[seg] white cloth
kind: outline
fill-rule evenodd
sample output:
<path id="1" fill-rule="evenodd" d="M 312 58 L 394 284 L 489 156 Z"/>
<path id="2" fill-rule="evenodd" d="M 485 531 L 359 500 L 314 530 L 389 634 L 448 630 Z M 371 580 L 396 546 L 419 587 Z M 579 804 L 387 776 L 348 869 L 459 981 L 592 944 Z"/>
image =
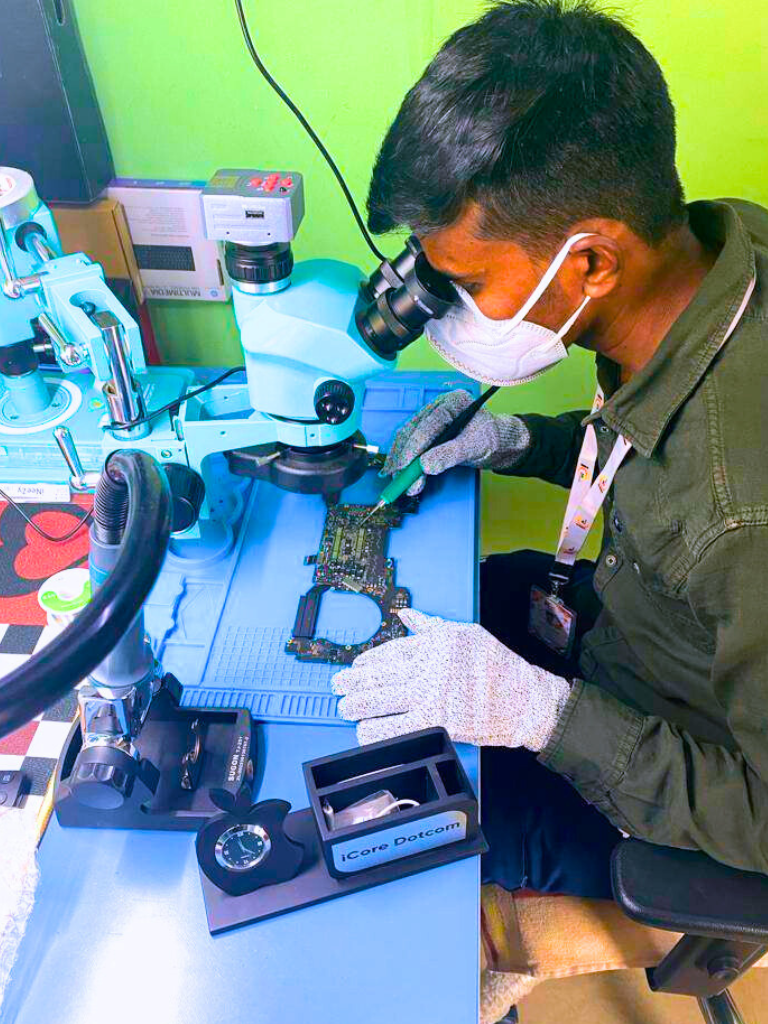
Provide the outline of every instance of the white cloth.
<path id="1" fill-rule="evenodd" d="M 333 680 L 333 692 L 344 695 L 338 709 L 343 718 L 358 721 L 357 736 L 362 745 L 430 727 L 443 726 L 455 741 L 487 746 L 525 747 L 540 752 L 550 739 L 571 692 L 568 681 L 531 664 L 499 642 L 479 624 L 448 621 L 405 608 L 398 614 L 414 635 L 388 642 L 359 655 L 350 668 L 338 672 Z"/>
<path id="2" fill-rule="evenodd" d="M 39 878 L 39 872 L 36 855 L 37 843 L 37 822 L 35 814 L 16 808 L 0 810 L 0 1010 L 6 988 L 33 906 Z"/>
<path id="3" fill-rule="evenodd" d="M 496 1024 L 506 1016 L 511 1007 L 515 1006 L 539 984 L 539 979 L 524 974 L 514 973 L 503 973 L 484 970 L 481 975 L 480 1024 Z"/>

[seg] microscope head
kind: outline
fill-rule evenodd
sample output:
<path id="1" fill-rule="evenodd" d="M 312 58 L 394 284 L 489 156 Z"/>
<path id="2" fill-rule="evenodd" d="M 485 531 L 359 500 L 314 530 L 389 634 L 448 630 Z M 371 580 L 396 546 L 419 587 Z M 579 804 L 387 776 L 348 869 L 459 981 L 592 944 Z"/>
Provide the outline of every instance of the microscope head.
<path id="1" fill-rule="evenodd" d="M 384 262 L 369 280 L 352 265 L 330 260 L 316 260 L 294 264 L 291 245 L 304 213 L 303 178 L 295 171 L 219 170 L 201 195 L 207 237 L 223 243 L 227 270 L 232 280 L 234 312 L 240 332 L 252 409 L 273 419 L 276 440 L 271 448 L 264 444 L 227 453 L 231 471 L 267 479 L 283 488 L 310 493 L 336 493 L 363 475 L 369 462 L 360 426 L 366 380 L 396 366 L 397 353 L 420 336 L 426 321 L 444 314 L 457 297 L 451 283 L 431 269 L 415 237 L 397 259 Z"/>
<path id="2" fill-rule="evenodd" d="M 369 463 L 363 436 L 359 433 L 366 380 L 394 365 L 391 360 L 375 353 L 362 339 L 355 321 L 362 275 L 354 266 L 320 259 L 294 265 L 291 244 L 304 214 L 303 179 L 298 172 L 225 169 L 216 173 L 201 197 L 207 237 L 223 244 L 226 269 L 232 281 L 233 305 L 243 351 L 251 406 L 257 416 L 270 418 L 275 441 L 227 453 L 229 467 L 235 473 L 267 479 L 283 488 L 308 493 L 334 494 L 363 475 Z"/>

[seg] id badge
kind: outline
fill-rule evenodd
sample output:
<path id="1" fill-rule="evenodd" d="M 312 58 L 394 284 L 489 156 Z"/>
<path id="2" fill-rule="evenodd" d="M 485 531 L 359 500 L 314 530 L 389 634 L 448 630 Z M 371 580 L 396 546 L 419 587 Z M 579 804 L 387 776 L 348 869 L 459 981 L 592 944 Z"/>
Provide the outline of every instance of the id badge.
<path id="1" fill-rule="evenodd" d="M 576 613 L 565 605 L 561 600 L 537 586 L 533 586 L 531 592 L 529 622 L 529 631 L 551 649 L 565 658 L 569 657 L 573 649 L 576 633 Z"/>

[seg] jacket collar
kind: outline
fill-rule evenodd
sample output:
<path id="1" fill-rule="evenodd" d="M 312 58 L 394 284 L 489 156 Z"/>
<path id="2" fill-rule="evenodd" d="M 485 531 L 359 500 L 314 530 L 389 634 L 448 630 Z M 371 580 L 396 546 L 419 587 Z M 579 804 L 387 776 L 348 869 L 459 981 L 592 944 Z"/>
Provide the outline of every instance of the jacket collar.
<path id="1" fill-rule="evenodd" d="M 688 208 L 691 228 L 700 239 L 721 247 L 716 261 L 690 304 L 675 322 L 646 366 L 625 384 L 618 386 L 618 367 L 603 356 L 597 356 L 598 377 L 607 397 L 602 410 L 586 418 L 585 423 L 600 418 L 614 431 L 623 435 L 643 457 L 650 458 L 674 415 L 690 396 L 712 363 L 755 275 L 755 253 L 749 234 L 736 211 L 725 202 L 701 202 L 691 203 Z"/>

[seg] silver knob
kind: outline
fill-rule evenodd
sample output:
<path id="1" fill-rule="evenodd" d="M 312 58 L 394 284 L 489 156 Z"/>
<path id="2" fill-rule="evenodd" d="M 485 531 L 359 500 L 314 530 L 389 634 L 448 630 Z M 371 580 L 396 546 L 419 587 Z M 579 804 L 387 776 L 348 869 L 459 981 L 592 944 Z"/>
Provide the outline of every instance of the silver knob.
<path id="1" fill-rule="evenodd" d="M 73 490 L 82 491 L 93 489 L 98 481 L 100 473 L 85 473 L 72 436 L 68 428 L 64 426 L 59 426 L 53 431 L 56 442 L 70 472 L 70 486 Z"/>

